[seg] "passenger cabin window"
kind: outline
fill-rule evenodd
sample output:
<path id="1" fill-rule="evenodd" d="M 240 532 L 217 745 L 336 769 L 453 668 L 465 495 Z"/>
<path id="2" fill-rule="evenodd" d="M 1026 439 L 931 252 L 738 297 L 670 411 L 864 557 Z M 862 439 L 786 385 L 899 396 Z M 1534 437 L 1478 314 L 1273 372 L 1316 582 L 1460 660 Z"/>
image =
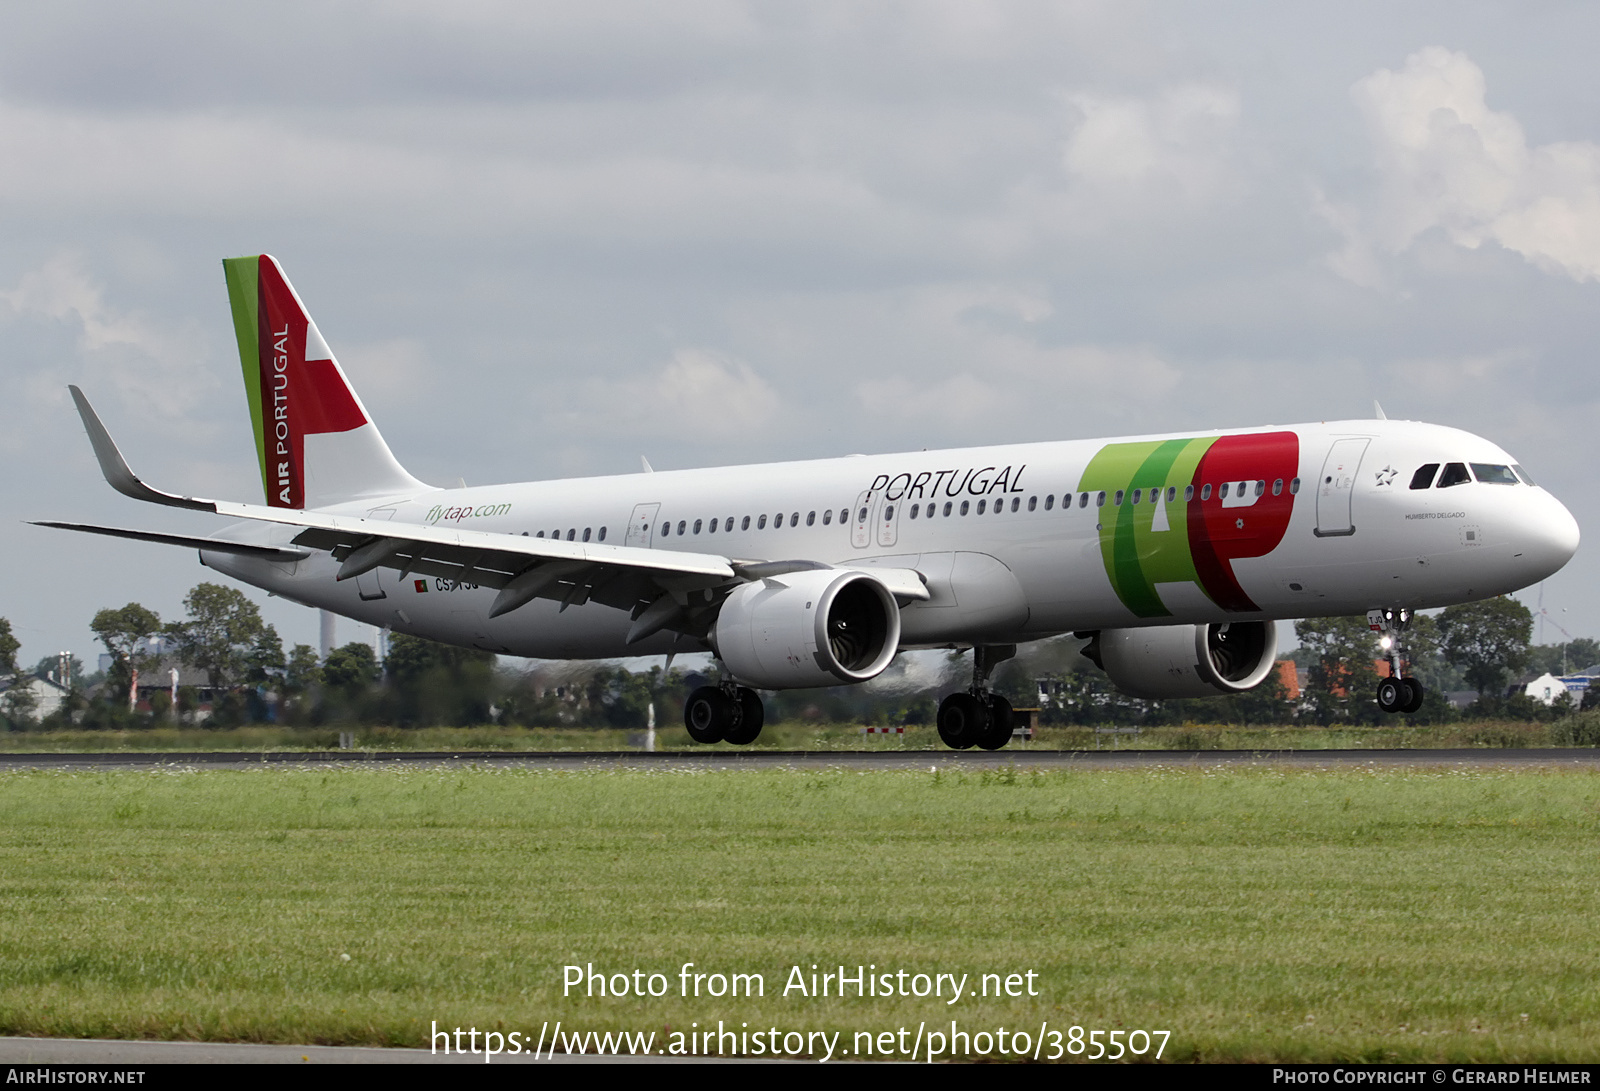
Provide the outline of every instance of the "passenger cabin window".
<path id="1" fill-rule="evenodd" d="M 832 510 L 828 509 L 823 512 L 822 522 L 824 526 L 831 525 L 833 516 Z"/>
<path id="2" fill-rule="evenodd" d="M 986 499 L 981 499 L 978 503 L 976 513 L 981 515 L 985 513 L 987 503 Z"/>
<path id="3" fill-rule="evenodd" d="M 812 527 L 815 523 L 816 517 L 816 512 L 814 511 L 808 513 L 806 520 L 806 524 Z"/>
<path id="4" fill-rule="evenodd" d="M 761 514 L 758 518 L 757 523 L 757 530 L 764 529 L 767 527 L 768 518 L 765 514 Z"/>
<path id="5" fill-rule="evenodd" d="M 1437 488 L 1445 488 L 1467 483 L 1472 480 L 1464 463 L 1448 463 L 1444 468 L 1437 483 Z"/>
<path id="6" fill-rule="evenodd" d="M 747 515 L 742 518 L 740 526 L 741 531 L 746 531 L 750 530 L 751 518 Z"/>
<path id="7" fill-rule="evenodd" d="M 1185 502 L 1189 502 L 1193 500 L 1195 491 L 1193 484 L 1185 486 L 1184 497 Z"/>
<path id="8" fill-rule="evenodd" d="M 602 542 L 606 541 L 607 529 L 604 525 L 599 529 L 598 536 L 598 541 Z"/>
<path id="9" fill-rule="evenodd" d="M 1511 485 L 1517 484 L 1517 480 L 1510 467 L 1502 465 L 1470 463 L 1473 474 L 1480 483 Z"/>
<path id="10" fill-rule="evenodd" d="M 1409 488 L 1413 490 L 1421 490 L 1430 488 L 1441 464 L 1431 463 L 1419 467 L 1412 477 Z"/>
<path id="11" fill-rule="evenodd" d="M 969 502 L 965 500 L 961 502 L 960 509 L 960 516 L 966 516 L 969 512 Z"/>
<path id="12" fill-rule="evenodd" d="M 1037 506 L 1037 496 L 1031 496 L 1028 501 L 1028 510 L 1031 512 L 1036 510 Z"/>
<path id="13" fill-rule="evenodd" d="M 1202 486 L 1201 495 L 1202 502 L 1210 500 L 1212 492 L 1212 485 L 1208 483 Z M 1226 494 L 1224 491 L 1224 497 Z"/>

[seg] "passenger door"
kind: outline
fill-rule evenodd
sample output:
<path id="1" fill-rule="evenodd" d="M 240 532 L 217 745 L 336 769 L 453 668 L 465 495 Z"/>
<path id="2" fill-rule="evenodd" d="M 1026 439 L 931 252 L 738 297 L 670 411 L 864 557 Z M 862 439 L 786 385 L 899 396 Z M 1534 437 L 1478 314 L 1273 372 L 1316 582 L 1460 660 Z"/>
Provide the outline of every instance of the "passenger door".
<path id="1" fill-rule="evenodd" d="M 625 537 L 625 545 L 643 548 L 651 548 L 654 524 L 660 505 L 659 503 L 644 503 L 635 506 Z"/>
<path id="2" fill-rule="evenodd" d="M 1336 439 L 1327 455 L 1317 489 L 1317 524 L 1314 532 L 1317 537 L 1348 536 L 1355 532 L 1352 509 L 1353 488 L 1363 455 L 1371 441 L 1368 437 Z"/>

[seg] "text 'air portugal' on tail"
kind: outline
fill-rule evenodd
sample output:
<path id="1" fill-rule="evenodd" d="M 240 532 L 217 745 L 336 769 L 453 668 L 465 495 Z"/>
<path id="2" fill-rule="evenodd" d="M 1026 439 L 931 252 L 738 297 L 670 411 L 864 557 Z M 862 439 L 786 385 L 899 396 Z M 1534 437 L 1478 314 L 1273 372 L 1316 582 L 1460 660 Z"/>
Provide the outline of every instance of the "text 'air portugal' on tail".
<path id="1" fill-rule="evenodd" d="M 223 260 L 267 504 L 275 508 L 308 509 L 429 489 L 400 467 L 275 258 L 267 254 Z"/>

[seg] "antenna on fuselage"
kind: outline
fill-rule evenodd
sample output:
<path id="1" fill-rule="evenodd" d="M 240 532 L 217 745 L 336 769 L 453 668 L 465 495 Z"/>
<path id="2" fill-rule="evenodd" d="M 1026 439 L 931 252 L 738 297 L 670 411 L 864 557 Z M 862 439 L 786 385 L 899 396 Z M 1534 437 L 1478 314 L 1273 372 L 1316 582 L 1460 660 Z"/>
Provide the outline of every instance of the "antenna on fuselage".
<path id="1" fill-rule="evenodd" d="M 1378 401 L 1374 398 L 1373 405 L 1376 419 L 1383 420 L 1387 420 L 1388 419 L 1384 411 Z"/>

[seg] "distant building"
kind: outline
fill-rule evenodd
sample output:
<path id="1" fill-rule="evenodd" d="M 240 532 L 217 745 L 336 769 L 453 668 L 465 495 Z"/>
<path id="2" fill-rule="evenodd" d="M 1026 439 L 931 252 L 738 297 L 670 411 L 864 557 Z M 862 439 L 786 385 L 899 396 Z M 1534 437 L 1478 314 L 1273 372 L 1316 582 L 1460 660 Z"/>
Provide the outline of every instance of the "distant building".
<path id="1" fill-rule="evenodd" d="M 1559 676 L 1559 680 L 1563 683 L 1575 703 L 1581 703 L 1591 683 L 1600 677 L 1600 664 L 1596 664 L 1577 671 Z"/>
<path id="2" fill-rule="evenodd" d="M 157 693 L 167 694 L 169 698 L 176 698 L 178 689 L 191 689 L 196 703 L 192 713 L 193 720 L 200 723 L 209 718 L 216 702 L 226 693 L 226 689 L 214 686 L 208 673 L 184 664 L 176 658 L 169 656 L 160 660 L 155 666 L 138 672 L 132 711 L 147 713 L 152 711 L 151 698 Z M 89 690 L 88 695 L 92 700 L 112 700 L 112 695 L 107 688 L 110 682 L 103 682 Z M 124 703 L 129 695 L 126 688 L 120 687 L 114 699 Z"/>
<path id="3" fill-rule="evenodd" d="M 35 675 L 31 675 L 0 681 L 0 696 L 10 692 L 15 687 L 20 687 L 32 694 L 32 709 L 30 714 L 34 720 L 42 719 L 59 711 L 70 690 L 52 679 Z"/>
<path id="4" fill-rule="evenodd" d="M 1284 689 L 1284 694 L 1287 699 L 1293 701 L 1300 700 L 1302 692 L 1298 677 L 1297 664 L 1291 659 L 1277 660 L 1275 665 L 1279 679 Z"/>
<path id="5" fill-rule="evenodd" d="M 1509 689 L 1508 696 L 1521 692 L 1530 698 L 1547 706 L 1552 705 L 1570 690 L 1563 680 L 1549 673 L 1537 676 L 1526 676 L 1513 683 Z"/>

